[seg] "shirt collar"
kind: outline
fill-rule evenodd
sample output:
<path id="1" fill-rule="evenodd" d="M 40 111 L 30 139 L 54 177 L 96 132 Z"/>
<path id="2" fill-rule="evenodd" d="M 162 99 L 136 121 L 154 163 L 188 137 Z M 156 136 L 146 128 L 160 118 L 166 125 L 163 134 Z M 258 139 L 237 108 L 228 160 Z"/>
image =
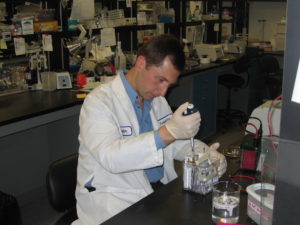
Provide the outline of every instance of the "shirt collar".
<path id="1" fill-rule="evenodd" d="M 128 71 L 129 70 L 125 70 L 120 73 L 121 79 L 127 94 L 128 94 L 129 97 L 133 105 L 137 104 L 137 100 L 139 96 L 138 95 L 137 93 L 126 78 L 125 75 Z M 152 103 L 152 100 L 144 100 L 144 105 L 147 105 Z"/>

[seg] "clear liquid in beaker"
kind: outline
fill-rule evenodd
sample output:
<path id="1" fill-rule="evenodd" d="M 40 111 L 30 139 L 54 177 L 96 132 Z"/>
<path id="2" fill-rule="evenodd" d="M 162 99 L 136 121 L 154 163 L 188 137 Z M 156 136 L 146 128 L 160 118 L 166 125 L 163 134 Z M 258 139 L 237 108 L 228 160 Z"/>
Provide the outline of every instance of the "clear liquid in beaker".
<path id="1" fill-rule="evenodd" d="M 230 223 L 237 223 L 239 218 L 239 199 L 238 197 L 230 196 L 219 196 L 213 198 L 212 217 L 212 218 L 215 223 L 219 222 Z"/>

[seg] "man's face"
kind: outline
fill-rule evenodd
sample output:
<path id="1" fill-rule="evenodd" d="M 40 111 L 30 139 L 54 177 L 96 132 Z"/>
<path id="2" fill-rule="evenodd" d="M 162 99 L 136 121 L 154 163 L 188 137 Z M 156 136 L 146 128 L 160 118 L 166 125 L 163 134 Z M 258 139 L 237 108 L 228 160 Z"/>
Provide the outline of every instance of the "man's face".
<path id="1" fill-rule="evenodd" d="M 181 73 L 177 70 L 176 70 L 169 58 L 170 57 L 166 57 L 163 62 L 161 66 L 157 67 L 158 66 L 153 66 L 146 68 L 146 63 L 145 61 L 144 65 L 140 71 L 139 75 L 137 79 L 137 91 L 139 95 L 143 97 L 143 99 L 148 100 L 152 99 L 159 96 L 165 96 L 169 87 L 176 82 L 180 74 Z"/>

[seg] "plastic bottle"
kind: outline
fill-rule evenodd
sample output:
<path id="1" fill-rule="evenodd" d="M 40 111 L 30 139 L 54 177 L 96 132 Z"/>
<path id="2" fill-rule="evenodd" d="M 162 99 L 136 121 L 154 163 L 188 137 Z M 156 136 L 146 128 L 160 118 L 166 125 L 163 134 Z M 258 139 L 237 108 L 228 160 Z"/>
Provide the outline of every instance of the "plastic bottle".
<path id="1" fill-rule="evenodd" d="M 116 71 L 125 70 L 126 68 L 126 57 L 123 52 L 121 48 L 121 43 L 122 42 L 118 41 L 115 55 L 114 63 L 116 70 Z"/>
<path id="2" fill-rule="evenodd" d="M 30 86 L 36 83 L 37 81 L 36 73 L 33 73 L 35 72 L 31 70 L 29 66 L 28 66 L 25 71 L 25 75 L 26 83 Z"/>

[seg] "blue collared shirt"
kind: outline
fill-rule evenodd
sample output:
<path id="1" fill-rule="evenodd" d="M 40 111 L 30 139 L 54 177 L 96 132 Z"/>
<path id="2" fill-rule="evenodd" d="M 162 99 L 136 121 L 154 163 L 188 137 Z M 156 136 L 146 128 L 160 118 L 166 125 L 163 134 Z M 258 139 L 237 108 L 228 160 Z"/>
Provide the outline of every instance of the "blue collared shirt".
<path id="1" fill-rule="evenodd" d="M 144 107 L 143 109 L 137 101 L 139 97 L 137 93 L 130 84 L 126 78 L 123 72 L 121 74 L 121 78 L 126 91 L 131 101 L 135 111 L 138 121 L 140 129 L 140 134 L 151 131 L 153 131 L 152 120 L 151 122 L 150 112 L 152 105 L 152 100 L 144 100 Z M 160 180 L 163 176 L 164 169 L 163 166 L 159 166 L 153 168 L 145 169 L 145 172 L 150 182 L 155 182 Z M 166 145 L 161 138 L 157 130 L 154 133 L 155 141 L 157 149 L 159 149 L 165 147 Z M 128 71 L 124 71 L 125 73 Z"/>

